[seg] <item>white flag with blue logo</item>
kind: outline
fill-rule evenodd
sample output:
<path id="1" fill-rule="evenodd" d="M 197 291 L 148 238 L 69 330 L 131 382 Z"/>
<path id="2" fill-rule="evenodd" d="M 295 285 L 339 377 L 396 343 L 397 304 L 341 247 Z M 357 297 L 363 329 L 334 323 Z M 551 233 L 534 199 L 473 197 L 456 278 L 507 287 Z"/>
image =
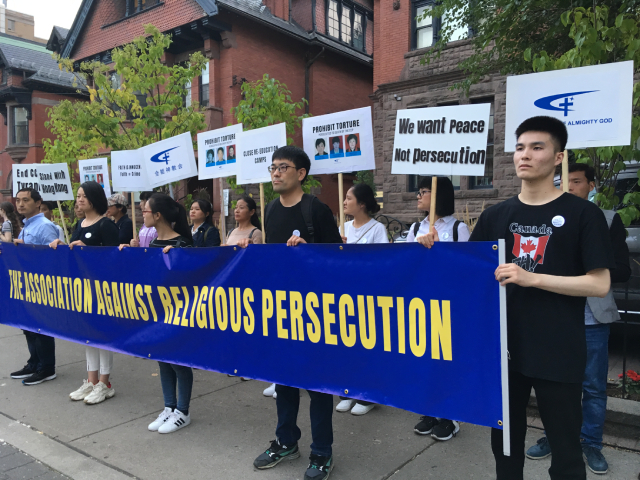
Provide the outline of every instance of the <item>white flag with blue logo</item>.
<path id="1" fill-rule="evenodd" d="M 193 147 L 192 138 L 190 133 L 187 132 L 182 134 L 148 145 L 139 149 L 142 155 L 144 168 L 145 168 L 149 185 L 152 188 L 164 185 L 184 179 L 193 177 L 198 175 Z"/>
<path id="2" fill-rule="evenodd" d="M 610 146 L 625 146 L 631 143 L 632 100 L 633 94 L 633 61 L 621 62 L 508 77 L 507 83 L 505 134 L 505 152 L 514 152 L 516 143 L 515 130 L 524 120 L 536 116 L 551 116 L 564 122 L 568 132 L 567 149 Z"/>

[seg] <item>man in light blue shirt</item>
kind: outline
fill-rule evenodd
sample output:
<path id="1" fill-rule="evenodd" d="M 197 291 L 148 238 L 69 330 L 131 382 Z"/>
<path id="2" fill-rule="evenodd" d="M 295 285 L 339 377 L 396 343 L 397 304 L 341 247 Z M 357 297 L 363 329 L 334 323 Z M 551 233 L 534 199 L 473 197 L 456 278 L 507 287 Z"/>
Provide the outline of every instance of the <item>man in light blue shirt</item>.
<path id="1" fill-rule="evenodd" d="M 58 238 L 58 232 L 54 224 L 45 218 L 44 214 L 39 212 L 43 197 L 35 190 L 30 188 L 24 188 L 17 193 L 16 202 L 17 211 L 25 217 L 23 229 L 18 238 L 14 240 L 14 244 L 48 245 Z M 56 378 L 55 367 L 55 342 L 53 337 L 24 330 L 30 355 L 27 365 L 21 370 L 11 373 L 11 378 L 23 379 L 23 385 L 36 385 Z"/>

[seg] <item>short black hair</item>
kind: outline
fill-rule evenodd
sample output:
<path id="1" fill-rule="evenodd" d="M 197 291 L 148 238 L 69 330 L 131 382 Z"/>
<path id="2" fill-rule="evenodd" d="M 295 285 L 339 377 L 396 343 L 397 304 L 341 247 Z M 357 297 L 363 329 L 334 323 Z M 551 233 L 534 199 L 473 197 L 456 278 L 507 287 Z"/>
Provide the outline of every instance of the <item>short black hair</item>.
<path id="1" fill-rule="evenodd" d="M 272 162 L 279 159 L 291 161 L 295 165 L 296 171 L 303 168 L 307 171 L 301 183 L 305 182 L 310 172 L 311 166 L 311 162 L 307 154 L 300 148 L 293 146 L 284 146 L 279 148 L 273 153 Z"/>
<path id="2" fill-rule="evenodd" d="M 222 147 L 218 147 L 217 152 L 218 152 L 222 151 L 224 154 L 224 149 Z"/>
<path id="3" fill-rule="evenodd" d="M 42 201 L 42 198 L 39 192 L 32 188 L 26 187 L 21 189 L 15 194 L 22 192 L 27 192 L 30 194 L 30 198 L 34 200 L 34 202 Z"/>
<path id="4" fill-rule="evenodd" d="M 527 132 L 534 131 L 548 133 L 557 148 L 556 153 L 565 150 L 568 139 L 568 133 L 565 124 L 560 120 L 553 117 L 545 116 L 536 116 L 523 121 L 518 127 L 515 132 L 516 140 L 523 134 Z"/>
<path id="5" fill-rule="evenodd" d="M 437 177 L 436 208 L 436 216 L 441 218 L 452 215 L 455 210 L 455 203 L 454 188 L 451 180 L 447 177 Z M 420 189 L 425 188 L 431 190 L 432 182 L 432 177 L 428 176 L 421 179 L 419 186 Z"/>
<path id="6" fill-rule="evenodd" d="M 326 144 L 324 139 L 323 138 L 319 138 L 315 141 L 315 145 L 316 149 L 320 144 L 323 144 L 326 148 Z"/>
<path id="7" fill-rule="evenodd" d="M 331 138 L 330 141 L 331 144 L 336 143 L 341 143 L 341 137 L 337 136 Z"/>
<path id="8" fill-rule="evenodd" d="M 595 172 L 594 168 L 584 163 L 570 163 L 568 168 L 569 173 L 578 172 L 583 172 L 588 182 L 595 182 Z"/>
<path id="9" fill-rule="evenodd" d="M 113 205 L 115 206 L 122 212 L 120 213 L 126 214 L 127 212 L 127 206 L 122 204 L 117 204 Z"/>
<path id="10" fill-rule="evenodd" d="M 108 208 L 108 203 L 106 195 L 102 186 L 94 181 L 89 181 L 81 184 L 79 188 L 83 189 L 84 194 L 93 207 L 96 212 L 100 215 L 104 215 Z"/>
<path id="11" fill-rule="evenodd" d="M 358 137 L 354 134 L 350 134 L 347 138 L 347 142 L 348 144 L 351 139 L 352 139 L 356 140 L 356 144 L 358 141 Z"/>
<path id="12" fill-rule="evenodd" d="M 43 201 L 40 206 L 44 205 L 46 206 L 48 210 L 52 211 L 56 209 L 57 207 L 57 203 L 52 201 Z"/>
<path id="13" fill-rule="evenodd" d="M 154 192 L 152 191 L 144 191 L 139 194 L 140 201 L 148 201 L 151 196 Z"/>

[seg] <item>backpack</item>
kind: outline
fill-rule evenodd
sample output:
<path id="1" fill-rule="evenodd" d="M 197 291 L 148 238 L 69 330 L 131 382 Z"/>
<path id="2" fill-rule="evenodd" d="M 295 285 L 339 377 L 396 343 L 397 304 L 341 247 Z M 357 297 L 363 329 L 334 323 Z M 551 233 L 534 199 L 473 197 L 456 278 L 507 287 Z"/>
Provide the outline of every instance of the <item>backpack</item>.
<path id="1" fill-rule="evenodd" d="M 247 238 L 251 239 L 253 234 L 257 229 L 257 227 L 252 229 L 247 237 Z M 236 228 L 233 228 L 227 235 L 227 239 L 229 238 L 231 234 Z"/>
<path id="2" fill-rule="evenodd" d="M 462 221 L 456 220 L 453 227 L 453 240 L 454 242 L 458 242 L 458 228 L 461 222 Z M 420 222 L 416 222 L 414 225 L 414 237 L 417 237 L 420 225 Z"/>
<path id="3" fill-rule="evenodd" d="M 315 195 L 309 194 L 304 193 L 301 200 L 301 209 L 302 213 L 309 235 L 310 239 L 309 243 L 314 243 L 314 238 L 315 232 L 313 224 L 312 215 L 312 206 L 313 202 L 316 198 Z M 279 201 L 279 198 L 269 203 L 266 208 L 265 213 L 265 220 L 264 218 L 265 227 L 264 232 L 266 238 L 266 228 L 267 220 L 274 207 L 274 202 Z"/>

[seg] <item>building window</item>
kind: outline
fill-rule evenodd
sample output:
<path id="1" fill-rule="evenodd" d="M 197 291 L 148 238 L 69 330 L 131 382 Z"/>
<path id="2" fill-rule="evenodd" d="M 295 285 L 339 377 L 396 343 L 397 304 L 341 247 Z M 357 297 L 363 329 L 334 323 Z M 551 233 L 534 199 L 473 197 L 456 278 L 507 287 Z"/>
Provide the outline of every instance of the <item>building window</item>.
<path id="1" fill-rule="evenodd" d="M 415 23 L 415 41 L 416 43 L 415 48 L 426 48 L 432 46 L 434 42 L 433 18 L 429 14 L 426 18 L 422 18 L 424 14 L 430 12 L 432 9 L 432 3 L 420 6 L 416 6 L 416 12 L 415 17 L 421 20 L 414 19 Z"/>
<path id="2" fill-rule="evenodd" d="M 161 0 L 124 0 L 125 4 L 125 16 L 129 16 L 142 11 L 158 4 Z"/>
<path id="3" fill-rule="evenodd" d="M 15 20 L 11 19 L 7 19 L 7 29 L 10 31 L 14 31 L 15 29 Z"/>
<path id="4" fill-rule="evenodd" d="M 360 51 L 365 51 L 365 38 L 366 12 L 361 7 L 346 1 L 328 0 L 327 5 L 327 27 L 326 32 L 328 35 L 345 43 Z"/>
<path id="5" fill-rule="evenodd" d="M 445 13 L 442 18 L 434 18 L 429 14 L 436 2 L 433 0 L 417 0 L 413 2 L 413 22 L 412 49 L 428 48 L 435 44 L 439 39 L 441 30 L 447 23 L 447 14 Z M 460 25 L 456 24 L 450 39 L 452 41 L 463 39 L 469 37 L 469 28 L 465 25 Z M 423 17 L 426 11 L 427 15 L 423 20 Z"/>
<path id="6" fill-rule="evenodd" d="M 199 101 L 200 105 L 204 107 L 209 106 L 209 63 L 207 62 L 204 68 L 200 77 L 199 90 Z"/>
<path id="7" fill-rule="evenodd" d="M 491 103 L 490 112 L 489 123 L 487 131 L 487 150 L 485 168 L 485 176 L 477 177 L 469 177 L 469 188 L 493 188 L 493 169 L 494 147 L 494 98 L 483 98 L 481 99 L 473 99 L 469 102 L 474 104 L 487 103 Z"/>
<path id="8" fill-rule="evenodd" d="M 28 118 L 27 119 L 28 114 L 27 109 L 20 107 L 11 107 L 11 144 L 17 145 L 29 143 Z"/>

